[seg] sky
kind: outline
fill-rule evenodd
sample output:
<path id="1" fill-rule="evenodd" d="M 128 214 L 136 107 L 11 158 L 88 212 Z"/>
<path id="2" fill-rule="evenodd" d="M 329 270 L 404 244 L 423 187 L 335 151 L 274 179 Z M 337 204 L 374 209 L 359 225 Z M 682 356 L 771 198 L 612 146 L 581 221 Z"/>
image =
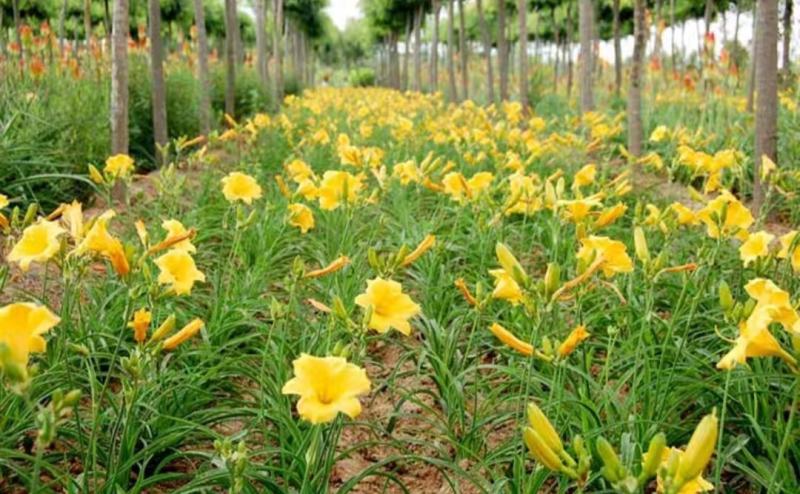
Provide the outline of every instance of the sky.
<path id="1" fill-rule="evenodd" d="M 329 6 L 325 9 L 332 19 L 335 25 L 340 29 L 344 29 L 348 20 L 361 17 L 362 16 L 359 4 L 359 0 L 329 0 Z"/>

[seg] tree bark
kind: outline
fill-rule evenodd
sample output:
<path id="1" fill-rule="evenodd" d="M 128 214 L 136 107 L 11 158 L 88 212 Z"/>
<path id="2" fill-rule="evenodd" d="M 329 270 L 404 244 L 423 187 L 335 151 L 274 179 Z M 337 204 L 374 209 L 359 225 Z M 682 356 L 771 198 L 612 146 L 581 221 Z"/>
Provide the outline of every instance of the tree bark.
<path id="1" fill-rule="evenodd" d="M 161 13 L 159 0 L 148 0 L 149 19 L 150 55 L 152 94 L 152 112 L 156 163 L 164 165 L 165 157 L 160 150 L 167 145 L 167 122 L 166 95 L 163 66 L 163 52 L 161 32 Z"/>
<path id="2" fill-rule="evenodd" d="M 467 50 L 466 35 L 466 27 L 464 7 L 464 0 L 458 0 L 459 18 L 459 50 L 461 73 L 461 95 L 464 100 L 469 99 L 469 84 L 468 61 L 469 54 Z"/>
<path id="3" fill-rule="evenodd" d="M 508 41 L 506 35 L 506 7 L 505 0 L 497 0 L 498 4 L 498 56 L 499 60 L 500 98 L 502 102 L 508 99 Z"/>
<path id="4" fill-rule="evenodd" d="M 15 30 L 15 39 L 19 49 L 20 65 L 20 70 L 22 70 L 24 59 L 25 61 L 24 47 L 22 43 L 22 36 L 21 32 L 22 24 L 19 8 L 19 0 L 12 0 L 12 12 Z"/>
<path id="5" fill-rule="evenodd" d="M 410 51 L 412 31 L 413 17 L 411 17 L 406 21 L 406 26 L 404 42 L 403 73 L 402 78 L 402 87 L 403 91 L 408 90 L 409 86 Z"/>
<path id="6" fill-rule="evenodd" d="M 129 7 L 128 0 L 114 0 L 112 31 L 111 88 L 110 105 L 111 127 L 111 154 L 127 154 L 129 149 L 128 110 L 128 44 L 129 22 Z"/>
<path id="7" fill-rule="evenodd" d="M 449 97 L 450 101 L 458 101 L 459 97 L 457 91 L 455 69 L 454 56 L 455 35 L 454 30 L 454 0 L 447 0 L 447 14 L 448 18 L 447 23 L 448 34 L 447 39 L 447 67 L 448 75 Z"/>
<path id="8" fill-rule="evenodd" d="M 236 55 L 235 51 L 236 35 L 238 24 L 236 4 L 236 0 L 225 0 L 225 27 L 226 31 L 225 42 L 226 85 L 225 96 L 225 113 L 235 118 L 235 93 L 236 71 Z"/>
<path id="9" fill-rule="evenodd" d="M 63 60 L 65 53 L 65 35 L 66 37 L 65 28 L 66 16 L 68 4 L 68 0 L 63 0 L 61 9 L 59 15 L 59 25 L 58 29 L 59 43 L 59 50 L 60 56 Z M 0 21 L 0 27 L 2 24 Z"/>
<path id="10" fill-rule="evenodd" d="M 283 0 L 274 0 L 274 14 L 273 37 L 274 76 L 273 98 L 275 107 L 279 107 L 283 98 L 283 93 L 284 89 L 283 82 L 283 53 L 282 48 L 283 26 Z"/>
<path id="11" fill-rule="evenodd" d="M 268 57 L 267 50 L 267 38 L 266 25 L 267 19 L 266 4 L 266 0 L 255 0 L 256 32 L 256 60 L 257 70 L 262 84 L 266 89 L 269 85 Z"/>
<path id="12" fill-rule="evenodd" d="M 783 44 L 782 67 L 783 71 L 787 74 L 791 74 L 791 42 L 792 30 L 793 0 L 785 0 L 785 6 L 783 18 Z"/>
<path id="13" fill-rule="evenodd" d="M 572 44 L 574 32 L 573 31 L 574 28 L 572 14 L 572 7 L 573 3 L 572 0 L 568 0 L 567 7 L 567 17 L 566 21 L 567 27 L 567 39 L 566 43 L 567 53 L 567 69 L 568 73 L 567 78 L 567 95 L 568 99 L 571 98 L 573 85 L 573 53 Z"/>
<path id="14" fill-rule="evenodd" d="M 195 22 L 197 34 L 198 51 L 197 55 L 198 63 L 198 78 L 200 86 L 200 98 L 198 112 L 201 132 L 205 135 L 210 134 L 211 122 L 210 83 L 209 77 L 208 58 L 209 50 L 205 22 L 205 17 L 203 0 L 194 0 L 194 8 Z"/>
<path id="15" fill-rule="evenodd" d="M 580 46 L 581 67 L 580 68 L 580 109 L 582 114 L 593 110 L 594 106 L 593 89 L 592 84 L 593 80 L 593 24 L 592 20 L 593 16 L 593 7 L 592 0 L 579 0 L 580 9 L 579 14 Z"/>
<path id="16" fill-rule="evenodd" d="M 422 77 L 421 40 L 421 27 L 423 12 L 423 6 L 419 5 L 415 11 L 414 16 L 414 85 L 413 87 L 415 91 L 422 91 Z"/>
<path id="17" fill-rule="evenodd" d="M 642 139 L 641 90 L 643 83 L 643 61 L 647 40 L 645 29 L 645 9 L 644 0 L 635 0 L 634 5 L 634 48 L 630 79 L 630 87 L 628 95 L 628 149 L 633 156 L 639 156 L 641 152 Z"/>
<path id="18" fill-rule="evenodd" d="M 672 70 L 675 71 L 677 66 L 676 36 L 675 35 L 676 29 L 675 6 L 675 0 L 670 0 L 670 15 L 671 37 L 671 52 Z"/>
<path id="19" fill-rule="evenodd" d="M 759 36 L 758 28 L 759 30 L 758 16 L 759 14 L 758 1 L 753 1 L 753 17 L 752 30 L 753 34 L 750 61 L 748 86 L 746 106 L 746 111 L 752 113 L 754 109 L 754 102 L 756 79 Z"/>
<path id="20" fill-rule="evenodd" d="M 83 11 L 86 47 L 88 51 L 90 41 L 92 36 L 92 31 L 91 8 L 91 0 L 84 0 L 84 11 Z"/>
<path id="21" fill-rule="evenodd" d="M 759 0 L 756 53 L 758 60 L 756 78 L 756 89 L 758 96 L 758 102 L 756 111 L 753 202 L 753 209 L 758 215 L 762 204 L 764 195 L 760 177 L 763 155 L 777 163 L 777 143 L 778 139 L 777 126 L 778 105 L 777 88 L 777 71 L 778 61 L 777 52 L 778 4 L 777 0 Z"/>
<path id="22" fill-rule="evenodd" d="M 528 95 L 528 53 L 527 4 L 526 0 L 518 0 L 519 41 L 519 98 L 524 111 L 529 107 Z"/>
<path id="23" fill-rule="evenodd" d="M 613 18 L 613 34 L 614 56 L 615 83 L 614 90 L 616 97 L 619 98 L 621 94 L 622 78 L 622 56 L 621 49 L 620 26 L 619 12 L 620 8 L 620 0 L 613 0 L 612 4 Z"/>
<path id="24" fill-rule="evenodd" d="M 434 22 L 431 45 L 430 73 L 431 81 L 431 91 L 435 92 L 438 91 L 438 64 L 439 40 L 440 18 L 440 11 L 441 7 L 438 0 L 433 0 L 433 10 Z"/>
<path id="25" fill-rule="evenodd" d="M 495 103 L 494 84 L 493 67 L 491 55 L 492 45 L 488 27 L 484 14 L 482 4 L 482 0 L 476 0 L 476 5 L 480 30 L 484 47 L 484 57 L 486 62 L 487 84 L 487 96 L 490 103 Z"/>

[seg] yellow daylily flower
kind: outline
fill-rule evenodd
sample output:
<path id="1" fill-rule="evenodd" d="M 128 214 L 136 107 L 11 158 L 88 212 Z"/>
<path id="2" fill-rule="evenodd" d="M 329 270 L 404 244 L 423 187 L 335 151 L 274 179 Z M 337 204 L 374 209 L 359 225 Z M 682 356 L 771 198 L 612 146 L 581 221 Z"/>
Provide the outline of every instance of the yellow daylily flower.
<path id="1" fill-rule="evenodd" d="M 223 185 L 223 193 L 226 199 L 232 203 L 237 201 L 241 201 L 249 205 L 255 200 L 262 197 L 262 189 L 255 179 L 251 176 L 240 172 L 231 172 L 221 180 Z"/>
<path id="2" fill-rule="evenodd" d="M 0 209 L 3 209 L 7 207 L 10 203 L 10 202 L 7 196 L 3 194 L 0 194 Z"/>
<path id="3" fill-rule="evenodd" d="M 306 233 L 315 226 L 315 222 L 313 214 L 310 208 L 303 204 L 299 203 L 292 203 L 287 206 L 289 213 L 289 217 L 288 221 L 291 226 L 294 226 L 300 229 L 302 234 Z"/>
<path id="4" fill-rule="evenodd" d="M 187 230 L 181 222 L 173 219 L 162 221 L 162 228 L 167 231 L 167 236 L 164 242 L 170 243 L 170 248 L 185 251 L 189 253 L 196 253 L 196 247 L 192 244 L 190 236 L 190 230 Z M 174 241 L 178 239 L 184 239 L 176 242 Z"/>
<path id="5" fill-rule="evenodd" d="M 30 353 L 37 353 L 44 352 L 46 348 L 46 340 L 41 336 L 59 323 L 60 319 L 46 307 L 30 303 L 14 303 L 0 308 L 0 345 L 6 345 L 11 360 L 23 369 L 27 366 Z"/>
<path id="6" fill-rule="evenodd" d="M 91 228 L 82 241 L 77 246 L 72 254 L 82 255 L 88 252 L 93 252 L 102 256 L 108 259 L 117 273 L 121 276 L 126 275 L 130 270 L 127 258 L 122 243 L 108 232 L 108 222 L 117 214 L 112 210 L 108 210 L 96 218 Z"/>
<path id="7" fill-rule="evenodd" d="M 748 236 L 746 241 L 740 246 L 739 251 L 740 258 L 746 267 L 758 258 L 769 256 L 769 246 L 776 236 L 764 231 L 759 231 Z"/>
<path id="8" fill-rule="evenodd" d="M 597 168 L 595 164 L 588 164 L 583 167 L 577 172 L 575 174 L 573 178 L 573 188 L 579 188 L 584 187 L 590 185 L 594 182 L 597 172 Z"/>
<path id="9" fill-rule="evenodd" d="M 509 273 L 504 269 L 496 269 L 488 271 L 495 279 L 495 287 L 491 297 L 498 299 L 506 300 L 513 305 L 519 304 L 524 299 L 523 294 L 519 285 Z"/>
<path id="10" fill-rule="evenodd" d="M 728 191 L 723 191 L 719 196 L 707 203 L 707 205 L 698 212 L 698 217 L 706 224 L 707 230 L 707 234 L 712 238 L 716 238 L 732 236 L 741 237 L 745 235 L 748 228 L 753 224 L 754 219 L 749 209 L 745 206 Z"/>
<path id="11" fill-rule="evenodd" d="M 799 232 L 793 230 L 783 235 L 779 239 L 781 248 L 777 255 L 778 258 L 783 259 L 789 258 L 792 266 L 792 268 L 795 273 L 800 272 L 800 245 L 796 245 L 792 250 L 792 246 L 798 233 Z"/>
<path id="12" fill-rule="evenodd" d="M 107 158 L 104 170 L 107 175 L 116 178 L 126 178 L 134 171 L 134 160 L 129 156 L 125 154 L 118 154 Z"/>
<path id="13" fill-rule="evenodd" d="M 170 289 L 177 295 L 181 295 L 190 294 L 195 282 L 203 282 L 207 279 L 204 274 L 198 270 L 193 258 L 188 252 L 181 250 L 171 250 L 154 261 L 159 268 L 160 272 L 157 280 L 159 284 L 171 285 Z"/>
<path id="14" fill-rule="evenodd" d="M 633 271 L 633 264 L 631 259 L 628 255 L 625 245 L 621 242 L 604 237 L 598 236 L 590 236 L 581 240 L 581 246 L 576 256 L 580 260 L 584 262 L 588 266 L 597 259 L 602 259 L 599 269 L 601 269 L 606 277 L 611 277 L 615 274 L 620 273 L 627 273 Z"/>
<path id="15" fill-rule="evenodd" d="M 301 396 L 297 404 L 297 412 L 305 420 L 315 425 L 333 421 L 340 412 L 354 419 L 361 413 L 361 405 L 357 397 L 370 392 L 371 384 L 365 370 L 341 357 L 317 357 L 303 353 L 293 363 L 294 377 L 283 385 L 282 393 Z"/>
<path id="16" fill-rule="evenodd" d="M 142 343 L 147 337 L 147 332 L 152 321 L 152 313 L 145 308 L 135 311 L 132 321 L 128 325 L 129 328 L 133 329 L 134 333 L 134 340 L 138 343 Z"/>
<path id="17" fill-rule="evenodd" d="M 366 291 L 355 298 L 355 303 L 365 309 L 371 308 L 371 317 L 367 327 L 380 333 L 384 333 L 393 328 L 406 335 L 410 335 L 411 331 L 409 320 L 421 313 L 421 309 L 407 294 L 403 293 L 401 284 L 392 280 L 387 280 L 379 277 L 368 281 Z"/>
<path id="18" fill-rule="evenodd" d="M 32 263 L 45 263 L 61 250 L 61 244 L 59 237 L 66 231 L 55 221 L 48 221 L 41 218 L 39 221 L 25 228 L 19 241 L 15 244 L 8 256 L 8 262 L 17 262 L 23 271 L 27 271 Z"/>
<path id="19" fill-rule="evenodd" d="M 318 190 L 318 194 L 320 207 L 325 210 L 332 210 L 337 209 L 344 202 L 351 204 L 357 201 L 360 193 L 364 186 L 360 176 L 355 176 L 345 171 L 328 170 L 324 174 Z"/>

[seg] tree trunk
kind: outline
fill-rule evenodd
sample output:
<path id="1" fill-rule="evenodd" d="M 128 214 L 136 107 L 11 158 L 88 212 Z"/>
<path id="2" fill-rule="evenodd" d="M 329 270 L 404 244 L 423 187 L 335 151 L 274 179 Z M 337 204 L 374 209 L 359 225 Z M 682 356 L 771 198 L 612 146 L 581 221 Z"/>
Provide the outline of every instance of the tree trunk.
<path id="1" fill-rule="evenodd" d="M 433 0 L 433 10 L 434 22 L 431 45 L 430 73 L 431 81 L 431 91 L 435 92 L 438 91 L 438 59 L 439 45 L 440 13 L 441 7 L 438 0 Z"/>
<path id="2" fill-rule="evenodd" d="M 707 36 L 711 31 L 711 23 L 714 12 L 714 0 L 706 0 L 705 5 L 704 15 L 705 33 Z"/>
<path id="3" fill-rule="evenodd" d="M 750 61 L 748 86 L 746 106 L 746 111 L 752 113 L 754 109 L 754 102 L 756 79 L 759 36 L 758 28 L 760 27 L 757 21 L 759 13 L 758 2 L 754 1 L 753 5 L 752 42 Z"/>
<path id="4" fill-rule="evenodd" d="M 458 101 L 459 98 L 456 85 L 456 81 L 454 57 L 455 42 L 454 23 L 454 0 L 447 0 L 447 14 L 448 18 L 447 23 L 448 34 L 447 39 L 447 68 L 448 74 L 449 96 L 450 101 Z"/>
<path id="5" fill-rule="evenodd" d="M 793 9 L 793 0 L 785 0 L 785 6 L 783 18 L 783 45 L 782 68 L 785 74 L 791 74 L 791 60 L 790 56 L 791 50 L 792 23 Z"/>
<path id="6" fill-rule="evenodd" d="M 266 89 L 269 84 L 269 76 L 268 65 L 266 19 L 267 14 L 266 9 L 266 0 L 255 0 L 256 32 L 256 60 L 257 70 L 262 84 Z"/>
<path id="7" fill-rule="evenodd" d="M 676 35 L 675 37 L 676 29 L 675 4 L 675 0 L 670 0 L 670 16 L 671 38 L 671 52 L 672 70 L 675 72 L 677 65 Z"/>
<path id="8" fill-rule="evenodd" d="M 497 0 L 498 4 L 498 47 L 500 90 L 500 98 L 503 102 L 508 99 L 508 41 L 506 35 L 506 7 L 505 0 Z"/>
<path id="9" fill-rule="evenodd" d="M 127 154 L 129 147 L 128 112 L 128 44 L 129 22 L 129 9 L 128 0 L 115 0 L 114 5 L 112 27 L 111 82 L 110 108 L 111 126 L 111 154 Z"/>
<path id="10" fill-rule="evenodd" d="M 592 0 L 579 0 L 579 7 L 580 55 L 581 59 L 580 76 L 580 109 L 582 114 L 593 110 L 594 106 L 592 81 L 593 77 L 593 24 L 592 20 L 593 16 L 593 7 Z"/>
<path id="11" fill-rule="evenodd" d="M 236 4 L 236 0 L 225 0 L 225 28 L 226 32 L 225 41 L 226 86 L 225 95 L 225 112 L 232 117 L 235 117 L 235 95 L 236 65 L 235 54 L 236 34 L 238 24 Z"/>
<path id="12" fill-rule="evenodd" d="M 22 71 L 24 59 L 25 61 L 24 47 L 22 43 L 22 36 L 21 32 L 22 24 L 19 8 L 19 0 L 12 0 L 12 12 L 14 24 L 15 35 L 15 39 L 19 49 L 20 64 L 18 65 Z"/>
<path id="13" fill-rule="evenodd" d="M 83 10 L 84 17 L 84 21 L 85 37 L 87 51 L 89 48 L 89 43 L 91 39 L 92 35 L 91 5 L 91 0 L 84 0 L 84 12 Z"/>
<path id="14" fill-rule="evenodd" d="M 740 15 L 740 8 L 737 4 L 736 8 L 735 21 L 733 44 L 734 48 L 739 46 L 739 37 Z M 729 68 L 732 68 L 734 65 L 734 58 L 732 55 L 729 59 Z M 738 90 L 740 78 L 737 69 L 737 82 L 736 86 Z"/>
<path id="15" fill-rule="evenodd" d="M 208 62 L 209 51 L 206 30 L 203 0 L 194 0 L 194 6 L 195 22 L 197 34 L 198 50 L 197 56 L 198 62 L 198 78 L 200 86 L 200 98 L 198 112 L 201 132 L 205 135 L 210 134 L 211 123 L 210 84 Z"/>
<path id="16" fill-rule="evenodd" d="M 630 79 L 630 87 L 628 95 L 628 149 L 632 155 L 637 156 L 641 154 L 642 137 L 641 96 L 641 89 L 643 85 L 643 72 L 644 66 L 643 61 L 647 40 L 645 29 L 645 9 L 644 0 L 635 0 L 634 5 L 634 48 Z"/>
<path id="17" fill-rule="evenodd" d="M 620 0 L 613 0 L 612 4 L 613 18 L 613 35 L 614 57 L 615 82 L 614 91 L 617 98 L 619 98 L 621 94 L 622 78 L 622 56 L 621 49 L 620 26 L 619 12 L 620 8 Z"/>
<path id="18" fill-rule="evenodd" d="M 414 16 L 414 91 L 422 91 L 422 69 L 421 46 L 421 27 L 423 12 L 423 6 L 419 5 L 415 11 Z"/>
<path id="19" fill-rule="evenodd" d="M 274 0 L 274 14 L 273 39 L 274 75 L 274 85 L 273 90 L 274 106 L 279 107 L 283 98 L 283 56 L 282 48 L 283 26 L 283 0 Z"/>
<path id="20" fill-rule="evenodd" d="M 65 35 L 66 37 L 65 28 L 66 16 L 68 4 L 68 0 L 63 0 L 62 7 L 59 14 L 59 25 L 58 29 L 59 43 L 59 50 L 60 56 L 63 60 L 65 53 Z M 2 26 L 2 22 L 0 22 L 0 26 Z"/>
<path id="21" fill-rule="evenodd" d="M 459 18 L 459 49 L 461 73 L 461 95 L 464 100 L 469 99 L 469 89 L 468 56 L 466 37 L 466 27 L 464 7 L 464 0 L 458 0 Z"/>
<path id="22" fill-rule="evenodd" d="M 567 77 L 567 95 L 568 99 L 571 98 L 573 83 L 573 52 L 572 45 L 574 32 L 573 31 L 574 27 L 572 15 L 572 7 L 573 3 L 572 0 L 568 0 L 567 7 L 567 16 L 566 20 L 567 28 L 567 40 L 566 44 L 567 50 L 567 69 L 568 73 Z"/>
<path id="23" fill-rule="evenodd" d="M 777 127 L 778 104 L 777 91 L 777 54 L 778 4 L 777 0 L 759 0 L 756 52 L 758 61 L 756 79 L 756 89 L 758 96 L 758 102 L 756 111 L 753 202 L 753 210 L 758 214 L 763 201 L 763 190 L 760 178 L 762 157 L 766 156 L 777 163 L 777 142 L 778 138 Z"/>
<path id="24" fill-rule="evenodd" d="M 152 85 L 152 112 L 156 163 L 164 165 L 165 157 L 160 150 L 167 145 L 167 122 L 166 95 L 163 66 L 163 53 L 161 31 L 161 13 L 159 0 L 148 0 L 149 18 L 150 58 Z"/>
<path id="25" fill-rule="evenodd" d="M 490 103 L 495 103 L 494 86 L 493 67 L 491 55 L 492 45 L 488 27 L 484 14 L 482 4 L 482 0 L 476 0 L 476 5 L 480 30 L 484 47 L 484 55 L 486 63 L 487 79 L 487 96 Z"/>
<path id="26" fill-rule="evenodd" d="M 403 74 L 402 77 L 402 88 L 405 92 L 409 87 L 409 82 L 410 54 L 410 50 L 412 31 L 413 17 L 411 17 L 406 21 L 406 26 L 404 42 Z"/>
<path id="27" fill-rule="evenodd" d="M 525 111 L 529 107 L 528 95 L 528 53 L 527 4 L 527 0 L 518 0 L 519 43 L 519 93 L 520 103 Z"/>
<path id="28" fill-rule="evenodd" d="M 554 94 L 558 92 L 559 69 L 560 61 L 561 48 L 560 29 L 556 23 L 555 9 L 551 8 L 551 17 L 552 25 L 556 26 L 554 30 L 554 67 L 553 90 Z"/>

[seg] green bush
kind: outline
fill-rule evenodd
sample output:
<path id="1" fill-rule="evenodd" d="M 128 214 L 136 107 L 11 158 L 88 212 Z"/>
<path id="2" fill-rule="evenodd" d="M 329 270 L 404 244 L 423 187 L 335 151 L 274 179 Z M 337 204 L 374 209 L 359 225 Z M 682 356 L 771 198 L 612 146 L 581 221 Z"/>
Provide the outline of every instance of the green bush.
<path id="1" fill-rule="evenodd" d="M 235 88 L 235 118 L 240 119 L 256 113 L 265 111 L 271 107 L 271 99 L 269 90 L 263 86 L 254 68 L 238 66 L 237 70 Z M 212 108 L 221 115 L 224 111 L 225 103 L 225 91 L 226 79 L 225 68 L 223 64 L 219 64 L 211 70 L 212 91 Z"/>
<path id="2" fill-rule="evenodd" d="M 351 70 L 349 76 L 349 82 L 351 86 L 358 87 L 363 87 L 374 86 L 376 78 L 375 72 L 372 68 L 366 67 L 362 67 Z"/>
<path id="3" fill-rule="evenodd" d="M 59 203 L 76 198 L 85 198 L 91 187 L 86 177 L 87 164 L 102 163 L 109 153 L 110 143 L 108 118 L 109 98 L 109 81 L 103 77 L 97 79 L 88 74 L 79 80 L 49 72 L 37 80 L 8 73 L 0 83 L 0 192 L 23 201 L 38 201 L 46 208 L 51 208 Z"/>
<path id="4" fill-rule="evenodd" d="M 298 97 L 302 92 L 303 88 L 301 83 L 299 79 L 295 75 L 291 73 L 286 73 L 284 80 L 284 95 L 287 96 L 293 95 Z"/>

